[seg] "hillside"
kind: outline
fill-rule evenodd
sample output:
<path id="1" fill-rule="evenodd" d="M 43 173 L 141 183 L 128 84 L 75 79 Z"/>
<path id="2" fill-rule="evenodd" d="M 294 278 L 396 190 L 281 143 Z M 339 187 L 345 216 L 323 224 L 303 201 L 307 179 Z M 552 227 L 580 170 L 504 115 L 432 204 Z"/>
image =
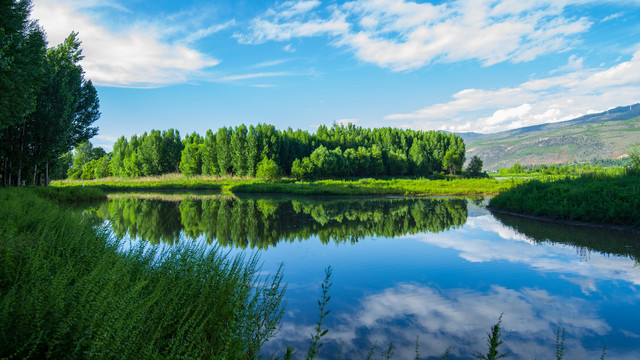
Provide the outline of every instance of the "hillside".
<path id="1" fill-rule="evenodd" d="M 640 143 L 640 103 L 629 106 L 619 107 L 605 112 L 587 115 L 568 121 L 531 126 L 490 134 L 464 133 L 458 134 L 465 140 L 467 160 L 476 154 L 484 161 L 484 169 L 493 170 L 503 167 L 511 167 L 516 161 L 523 165 L 552 164 L 575 162 L 588 162 L 594 160 L 616 159 L 625 156 L 630 146 L 635 143 Z"/>

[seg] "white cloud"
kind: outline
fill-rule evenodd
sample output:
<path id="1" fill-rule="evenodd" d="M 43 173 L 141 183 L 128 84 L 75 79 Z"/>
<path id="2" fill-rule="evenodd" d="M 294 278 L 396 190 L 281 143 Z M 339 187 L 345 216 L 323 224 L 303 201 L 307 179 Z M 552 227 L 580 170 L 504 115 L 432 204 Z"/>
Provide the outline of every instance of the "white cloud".
<path id="1" fill-rule="evenodd" d="M 602 22 L 606 22 L 620 17 L 624 15 L 623 13 L 619 12 L 620 13 L 615 13 L 607 16 L 600 21 Z"/>
<path id="2" fill-rule="evenodd" d="M 268 41 L 286 41 L 294 38 L 318 36 L 331 36 L 334 40 L 333 45 L 350 47 L 359 59 L 395 71 L 411 70 L 436 62 L 453 62 L 467 60 L 476 60 L 487 66 L 506 61 L 516 62 L 529 61 L 541 55 L 570 48 L 573 36 L 585 32 L 592 25 L 586 18 L 570 18 L 563 16 L 565 2 L 540 0 L 523 2 L 509 0 L 476 2 L 459 0 L 438 5 L 401 0 L 357 0 L 320 9 L 318 2 L 288 2 L 269 10 L 265 14 L 254 19 L 248 33 L 235 35 L 239 41 L 245 43 L 262 43 Z"/>
<path id="3" fill-rule="evenodd" d="M 219 61 L 189 47 L 180 41 L 168 42 L 162 38 L 162 34 L 168 31 L 146 23 L 131 24 L 124 29 L 116 31 L 100 25 L 98 19 L 86 11 L 87 6 L 104 6 L 105 2 L 84 3 L 75 1 L 55 0 L 42 0 L 34 3 L 31 17 L 36 18 L 46 31 L 50 44 L 60 44 L 72 30 L 79 32 L 84 58 L 81 63 L 88 78 L 98 85 L 107 86 L 140 87 L 153 87 L 188 81 L 199 75 L 207 68 L 217 65 Z M 210 28 L 203 31 L 199 36 L 206 36 L 207 31 L 211 32 L 215 30 Z M 113 6 L 117 10 L 126 10 L 120 6 Z"/>
<path id="4" fill-rule="evenodd" d="M 191 43 L 211 35 L 226 29 L 235 25 L 235 20 L 233 19 L 221 24 L 216 24 L 204 29 L 200 29 L 188 36 L 185 40 L 186 43 Z"/>
<path id="5" fill-rule="evenodd" d="M 217 81 L 228 82 L 236 81 L 241 80 L 245 80 L 259 78 L 271 77 L 290 76 L 295 75 L 288 72 L 261 72 L 259 73 L 253 73 L 234 75 L 226 76 L 218 79 Z"/>
<path id="6" fill-rule="evenodd" d="M 251 67 L 255 68 L 260 68 L 276 66 L 287 62 L 291 61 L 291 59 L 279 59 L 275 60 L 267 61 L 256 64 Z"/>
<path id="7" fill-rule="evenodd" d="M 583 63 L 584 59 L 585 58 L 579 57 L 575 55 L 571 55 L 568 59 L 567 64 L 564 65 L 556 69 L 551 71 L 550 74 L 553 74 L 559 72 L 569 72 L 582 70 L 584 67 Z"/>
<path id="8" fill-rule="evenodd" d="M 580 58 L 570 57 L 567 65 L 564 70 L 574 69 L 574 71 L 559 75 L 527 81 L 516 87 L 495 90 L 473 89 L 466 89 L 453 94 L 451 101 L 428 106 L 412 112 L 386 115 L 385 119 L 405 121 L 407 127 L 422 129 L 438 129 L 452 131 L 494 132 L 544 123 L 568 120 L 586 114 L 605 110 L 617 106 L 640 102 L 640 51 L 639 49 L 630 60 L 622 62 L 607 69 L 584 69 Z"/>

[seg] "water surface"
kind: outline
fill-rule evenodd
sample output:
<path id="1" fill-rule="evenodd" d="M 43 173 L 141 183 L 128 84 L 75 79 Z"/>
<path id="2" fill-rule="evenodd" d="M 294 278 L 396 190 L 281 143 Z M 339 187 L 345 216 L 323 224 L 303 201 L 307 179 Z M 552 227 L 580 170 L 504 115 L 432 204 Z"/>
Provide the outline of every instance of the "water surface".
<path id="1" fill-rule="evenodd" d="M 260 253 L 264 274 L 273 273 L 284 262 L 288 304 L 279 335 L 264 346 L 265 353 L 283 353 L 286 345 L 295 346 L 303 356 L 319 314 L 317 307 L 324 271 L 329 265 L 333 269 L 329 308 L 333 311 L 325 321 L 328 330 L 320 358 L 334 358 L 339 349 L 346 360 L 364 358 L 375 343 L 377 359 L 392 341 L 396 360 L 414 358 L 417 338 L 421 358 L 438 358 L 451 346 L 452 359 L 469 359 L 477 351 L 486 351 L 486 333 L 503 313 L 503 349 L 514 359 L 554 359 L 556 330 L 565 329 L 566 359 L 599 358 L 605 344 L 608 359 L 640 359 L 640 239 L 639 235 L 609 230 L 562 225 L 491 213 L 478 201 L 455 199 L 411 198 L 366 198 L 344 199 L 329 198 L 115 195 L 91 212 L 108 221 L 116 236 L 168 246 L 177 243 L 207 243 L 220 245 L 232 253 Z"/>

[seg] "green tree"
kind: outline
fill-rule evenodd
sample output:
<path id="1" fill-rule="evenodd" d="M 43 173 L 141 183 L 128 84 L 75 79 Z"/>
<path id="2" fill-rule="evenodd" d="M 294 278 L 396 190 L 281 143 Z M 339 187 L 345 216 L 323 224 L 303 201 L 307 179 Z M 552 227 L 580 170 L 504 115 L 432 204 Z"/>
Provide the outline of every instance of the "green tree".
<path id="1" fill-rule="evenodd" d="M 217 130 L 216 137 L 217 155 L 219 174 L 222 175 L 228 174 L 231 172 L 232 164 L 232 156 L 230 146 L 230 136 L 231 130 L 226 128 L 227 127 L 223 127 Z"/>
<path id="2" fill-rule="evenodd" d="M 94 178 L 102 178 L 110 176 L 110 158 L 109 154 L 106 155 L 94 161 L 96 161 L 94 171 Z"/>
<path id="3" fill-rule="evenodd" d="M 442 162 L 443 166 L 449 171 L 449 174 L 454 175 L 459 171 L 460 171 L 462 166 L 462 162 L 460 157 L 454 150 L 450 150 L 445 153 Z"/>
<path id="4" fill-rule="evenodd" d="M 31 1 L 25 0 L 6 0 L 0 2 L 0 95 L 0 142 L 5 142 L 3 129 L 23 122 L 26 116 L 34 111 L 36 106 L 36 96 L 44 82 L 43 75 L 46 42 L 44 31 L 39 27 L 36 21 L 29 19 L 31 5 Z"/>
<path id="5" fill-rule="evenodd" d="M 202 173 L 206 175 L 218 175 L 219 173 L 217 155 L 216 135 L 211 130 L 207 130 L 204 142 L 204 147 L 202 151 Z"/>
<path id="6" fill-rule="evenodd" d="M 247 137 L 247 127 L 243 124 L 234 129 L 230 138 L 231 154 L 232 164 L 234 173 L 239 176 L 243 176 L 247 174 L 247 151 L 246 147 Z"/>
<path id="7" fill-rule="evenodd" d="M 475 177 L 479 176 L 482 172 L 483 162 L 479 157 L 474 155 L 471 159 L 468 168 L 467 168 L 470 174 Z"/>
<path id="8" fill-rule="evenodd" d="M 21 114 L 21 122 L 5 128 L 0 136 L 2 138 L 10 138 L 12 141 L 0 141 L 0 154 L 4 160 L 3 173 L 3 181 L 5 185 L 21 183 L 27 173 L 32 176 L 34 185 L 38 183 L 47 184 L 49 176 L 49 165 L 57 163 L 61 155 L 69 151 L 76 145 L 89 139 L 97 133 L 97 128 L 91 126 L 99 117 L 99 103 L 96 91 L 90 81 L 85 80 L 82 68 L 79 63 L 83 58 L 76 32 L 70 34 L 62 44 L 47 51 L 41 59 L 30 59 L 35 62 L 41 62 L 43 66 L 42 79 L 33 97 L 35 106 L 30 112 Z"/>
<path id="9" fill-rule="evenodd" d="M 306 157 L 301 160 L 299 159 L 295 159 L 292 165 L 291 170 L 291 175 L 297 179 L 305 181 L 310 180 L 314 178 L 314 174 L 313 165 L 308 157 Z"/>
<path id="10" fill-rule="evenodd" d="M 247 175 L 251 176 L 255 176 L 256 172 L 256 168 L 259 161 L 259 140 L 258 135 L 255 128 L 251 125 L 248 130 L 246 148 Z"/>
<path id="11" fill-rule="evenodd" d="M 68 177 L 74 179 L 78 178 L 87 179 L 92 179 L 96 177 L 95 172 L 95 167 L 96 169 L 98 159 L 105 157 L 107 162 L 106 165 L 108 169 L 108 157 L 103 148 L 99 147 L 94 148 L 88 140 L 81 143 L 74 149 L 72 159 L 72 166 L 68 171 Z M 107 169 L 107 175 L 108 177 L 108 171 Z"/>
<path id="12" fill-rule="evenodd" d="M 510 173 L 514 174 L 518 174 L 523 172 L 523 166 L 519 163 L 515 163 L 509 170 Z"/>
<path id="13" fill-rule="evenodd" d="M 181 159 L 179 167 L 181 172 L 185 175 L 190 176 L 202 174 L 202 154 L 204 151 L 204 140 L 201 136 L 194 132 L 186 137 L 184 141 L 184 148 L 181 155 Z"/>
<path id="14" fill-rule="evenodd" d="M 128 143 L 125 137 L 121 135 L 121 137 L 117 139 L 113 146 L 112 157 L 110 163 L 110 173 L 114 176 L 126 176 L 124 165 L 124 160 L 126 156 L 127 149 Z"/>
<path id="15" fill-rule="evenodd" d="M 410 173 L 416 176 L 426 176 L 430 175 L 430 163 L 427 152 L 425 144 L 421 139 L 415 139 L 409 151 L 409 157 L 410 163 L 409 167 Z"/>
<path id="16" fill-rule="evenodd" d="M 162 157 L 162 137 L 159 130 L 153 130 L 148 134 L 145 132 L 141 138 L 140 145 L 138 151 L 139 160 L 141 164 L 143 175 L 147 176 L 158 175 L 163 172 L 161 155 Z"/>
<path id="17" fill-rule="evenodd" d="M 179 164 L 181 160 L 181 156 L 184 146 L 181 139 L 179 131 L 174 129 L 170 129 L 162 132 L 161 160 L 162 173 L 166 173 L 177 172 L 179 169 Z"/>
<path id="18" fill-rule="evenodd" d="M 277 163 L 273 160 L 265 157 L 257 166 L 256 176 L 260 179 L 264 181 L 270 182 L 277 181 L 282 176 L 282 172 L 280 168 Z"/>

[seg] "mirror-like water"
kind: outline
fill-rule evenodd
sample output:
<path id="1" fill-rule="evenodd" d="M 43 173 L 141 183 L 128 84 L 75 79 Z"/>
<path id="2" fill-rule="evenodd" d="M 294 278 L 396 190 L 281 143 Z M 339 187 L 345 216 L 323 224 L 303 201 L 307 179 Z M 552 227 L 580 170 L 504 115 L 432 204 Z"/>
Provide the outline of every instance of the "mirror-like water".
<path id="1" fill-rule="evenodd" d="M 616 231 L 554 224 L 492 213 L 471 201 L 455 199 L 404 198 L 318 199 L 312 198 L 260 197 L 237 198 L 214 196 L 195 197 L 115 195 L 90 212 L 107 221 L 117 236 L 156 243 L 199 242 L 215 243 L 228 248 L 230 252 L 260 252 L 264 273 L 275 272 L 280 264 L 284 265 L 288 304 L 279 335 L 264 346 L 265 353 L 283 354 L 286 345 L 295 346 L 303 356 L 319 314 L 317 305 L 326 266 L 333 268 L 330 308 L 331 313 L 325 321 L 329 329 L 320 358 L 334 358 L 339 348 L 346 359 L 364 358 L 374 344 L 378 344 L 375 359 L 393 342 L 395 359 L 414 358 L 418 338 L 420 358 L 439 358 L 450 345 L 452 358 L 471 358 L 476 351 L 486 351 L 486 333 L 503 313 L 503 349 L 515 359 L 555 359 L 556 330 L 566 330 L 565 359 L 599 358 L 605 345 L 608 359 L 639 359 L 640 353 L 640 236 Z"/>

